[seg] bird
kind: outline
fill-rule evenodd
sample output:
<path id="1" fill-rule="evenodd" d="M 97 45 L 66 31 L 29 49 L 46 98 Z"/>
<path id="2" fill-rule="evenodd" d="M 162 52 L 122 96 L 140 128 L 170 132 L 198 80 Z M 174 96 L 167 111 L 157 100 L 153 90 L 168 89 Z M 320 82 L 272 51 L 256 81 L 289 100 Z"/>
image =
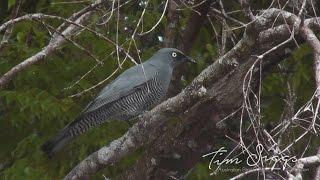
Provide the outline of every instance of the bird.
<path id="1" fill-rule="evenodd" d="M 88 130 L 112 119 L 119 120 L 128 121 L 136 117 L 151 108 L 159 104 L 165 99 L 172 76 L 173 70 L 180 65 L 186 62 L 195 62 L 194 60 L 186 55 L 180 50 L 173 48 L 162 48 L 152 55 L 152 57 L 140 64 L 138 64 L 126 70 L 115 79 L 104 87 L 97 95 L 83 110 L 76 118 L 57 133 L 57 135 L 45 142 L 41 147 L 42 151 L 50 158 L 67 143 L 71 140 L 87 131 Z"/>

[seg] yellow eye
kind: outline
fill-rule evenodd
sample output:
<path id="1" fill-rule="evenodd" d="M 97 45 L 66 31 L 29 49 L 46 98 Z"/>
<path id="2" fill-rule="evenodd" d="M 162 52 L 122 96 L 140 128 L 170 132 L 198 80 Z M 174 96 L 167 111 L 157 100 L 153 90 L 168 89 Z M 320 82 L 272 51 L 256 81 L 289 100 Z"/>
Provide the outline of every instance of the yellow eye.
<path id="1" fill-rule="evenodd" d="M 175 52 L 173 52 L 172 55 L 172 57 L 177 57 L 177 53 Z"/>

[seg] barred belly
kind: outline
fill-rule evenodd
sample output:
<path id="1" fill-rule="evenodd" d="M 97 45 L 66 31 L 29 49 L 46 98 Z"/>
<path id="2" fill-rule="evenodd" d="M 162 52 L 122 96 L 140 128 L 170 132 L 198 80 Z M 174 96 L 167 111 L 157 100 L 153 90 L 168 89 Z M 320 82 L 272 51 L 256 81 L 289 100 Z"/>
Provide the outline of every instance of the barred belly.
<path id="1" fill-rule="evenodd" d="M 162 86 L 162 82 L 155 78 L 150 80 L 147 85 L 138 88 L 133 92 L 121 98 L 116 101 L 109 103 L 95 110 L 96 111 L 89 112 L 79 117 L 74 121 L 68 125 L 68 133 L 70 137 L 76 136 L 83 133 L 92 127 L 96 126 L 110 119 L 123 120 L 129 120 L 137 116 L 163 100 L 165 96 L 166 88 Z"/>

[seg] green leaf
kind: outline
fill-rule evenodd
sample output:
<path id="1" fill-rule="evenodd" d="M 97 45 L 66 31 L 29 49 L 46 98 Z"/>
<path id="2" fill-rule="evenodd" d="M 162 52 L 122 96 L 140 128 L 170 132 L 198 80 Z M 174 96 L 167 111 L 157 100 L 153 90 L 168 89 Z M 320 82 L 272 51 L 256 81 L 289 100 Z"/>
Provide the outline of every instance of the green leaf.
<path id="1" fill-rule="evenodd" d="M 8 3 L 8 9 L 9 9 L 15 4 L 16 0 L 9 0 Z"/>

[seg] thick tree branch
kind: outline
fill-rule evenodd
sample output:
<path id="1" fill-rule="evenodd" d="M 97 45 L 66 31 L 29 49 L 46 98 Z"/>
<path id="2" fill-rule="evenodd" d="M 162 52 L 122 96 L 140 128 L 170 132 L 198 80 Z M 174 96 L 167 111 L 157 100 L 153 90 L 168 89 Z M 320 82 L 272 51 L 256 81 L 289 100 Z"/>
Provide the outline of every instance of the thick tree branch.
<path id="1" fill-rule="evenodd" d="M 314 67 L 316 83 L 317 90 L 316 88 L 316 95 L 319 100 L 320 98 L 320 42 L 319 40 L 314 33 L 308 26 L 310 24 L 305 24 L 301 29 L 301 33 L 302 35 L 311 47 L 313 51 Z"/>
<path id="2" fill-rule="evenodd" d="M 190 86 L 178 95 L 162 103 L 152 110 L 144 114 L 139 118 L 139 122 L 132 126 L 128 132 L 120 138 L 110 143 L 110 145 L 102 148 L 98 151 L 89 156 L 72 170 L 64 179 L 81 179 L 90 175 L 94 174 L 106 165 L 119 161 L 122 157 L 135 150 L 154 139 L 153 133 L 166 119 L 173 115 L 177 115 L 181 114 L 188 109 L 195 103 L 199 101 L 207 96 L 206 89 L 203 87 L 196 84 L 196 82 Z"/>
<path id="3" fill-rule="evenodd" d="M 179 14 L 177 10 L 177 5 L 173 0 L 169 1 L 168 9 L 167 20 L 169 23 L 165 30 L 164 45 L 166 47 L 175 47 L 175 45 L 177 38 L 176 39 L 177 32 L 176 34 L 179 17 Z"/>
<path id="4" fill-rule="evenodd" d="M 5 88 L 18 74 L 32 65 L 45 59 L 67 42 L 70 42 L 96 60 L 97 64 L 77 81 L 76 84 L 90 73 L 101 61 L 88 50 L 73 40 L 73 36 L 77 36 L 83 31 L 87 31 L 111 44 L 116 50 L 110 53 L 108 57 L 116 52 L 119 67 L 107 78 L 96 85 L 77 94 L 82 94 L 102 84 L 120 70 L 123 63 L 129 58 L 135 62 L 129 53 L 133 45 L 139 57 L 139 47 L 144 48 L 149 46 L 136 42 L 137 38 L 155 30 L 164 18 L 168 23 L 165 30 L 164 46 L 177 48 L 188 54 L 191 50 L 201 28 L 208 29 L 203 27 L 210 14 L 222 20 L 222 34 L 221 57 L 215 59 L 181 92 L 181 75 L 186 71 L 185 66 L 180 67 L 174 74 L 168 94 L 170 98 L 138 117 L 138 121 L 121 137 L 113 141 L 87 157 L 71 170 L 63 179 L 88 179 L 102 169 L 113 165 L 132 153 L 143 147 L 144 151 L 131 167 L 118 174 L 117 179 L 185 179 L 207 152 L 211 151 L 220 144 L 221 139 L 227 138 L 236 144 L 235 151 L 240 147 L 250 154 L 251 148 L 257 143 L 268 149 L 267 155 L 294 155 L 293 146 L 307 135 L 311 135 L 302 153 L 303 157 L 312 142 L 311 137 L 319 134 L 318 114 L 320 107 L 320 42 L 315 32 L 320 30 L 320 17 L 303 19 L 310 16 L 310 7 L 313 15 L 317 17 L 316 10 L 313 6 L 314 0 L 283 0 L 273 1 L 267 10 L 251 10 L 250 0 L 234 0 L 234 2 L 206 0 L 197 0 L 189 2 L 168 0 L 161 2 L 164 7 L 159 20 L 146 32 L 141 32 L 148 26 L 144 17 L 150 9 L 149 1 L 134 4 L 143 10 L 131 37 L 120 46 L 119 43 L 123 37 L 129 37 L 130 34 L 121 35 L 123 24 L 125 32 L 130 32 L 131 22 L 121 22 L 122 14 L 128 10 L 120 11 L 120 0 L 116 1 L 95 0 L 92 4 L 73 14 L 68 18 L 38 13 L 34 14 L 29 14 L 16 18 L 19 7 L 13 9 L 12 19 L 0 25 L 0 33 L 3 33 L 0 49 L 7 43 L 16 24 L 23 21 L 40 21 L 50 31 L 51 39 L 41 50 L 13 67 L 0 77 L 0 89 Z M 262 85 L 262 80 L 269 75 L 274 67 L 282 65 L 280 62 L 290 56 L 291 49 L 298 47 L 304 41 L 310 45 L 313 53 L 314 69 L 316 85 L 316 92 L 305 105 L 295 112 L 294 94 L 288 94 L 288 104 L 284 109 L 281 119 L 285 119 L 269 132 L 264 125 L 264 103 L 261 99 Z M 289 166 L 283 166 L 283 161 L 275 166 L 281 176 L 285 176 L 289 179 L 301 179 L 303 169 L 310 165 L 318 165 L 317 171 L 314 178 L 319 180 L 320 172 L 320 147 L 316 155 L 302 158 Z M 111 18 L 116 9 L 116 35 L 110 33 L 111 39 L 86 25 L 92 15 L 97 10 L 104 13 L 104 8 L 98 8 L 104 3 L 112 5 L 112 10 L 101 17 L 108 19 L 97 25 L 105 25 Z M 238 179 L 255 174 L 269 175 L 275 171 L 266 164 L 262 164 L 233 178 Z M 191 11 L 190 16 L 185 19 L 184 12 L 181 17 L 188 22 L 180 39 L 176 36 L 178 31 L 180 3 Z M 283 134 L 291 130 L 300 134 L 298 138 L 294 137 L 293 141 L 283 142 Z M 62 22 L 57 29 L 50 25 L 43 19 L 55 19 Z M 0 164 L 0 172 L 11 165 L 11 160 Z M 250 22 L 244 24 L 237 15 L 240 11 Z M 233 47 L 229 46 L 227 32 L 231 30 Z M 119 52 L 127 53 L 125 59 L 120 63 Z M 240 27 L 229 28 L 229 21 L 240 25 Z M 129 42 L 127 52 L 121 47 Z M 205 54 L 199 56 L 206 58 L 213 56 Z M 220 4 L 220 10 L 212 8 Z M 131 20 L 131 16 L 125 16 L 125 20 Z M 270 8 L 276 3 L 279 8 Z M 153 45 L 153 38 L 147 41 Z M 233 40 L 242 38 L 238 43 Z M 214 52 L 208 46 L 208 52 Z M 244 29 L 243 35 L 238 32 Z M 18 5 L 22 0 L 16 0 Z M 115 36 L 115 43 L 111 40 Z M 216 24 L 209 19 L 212 25 Z M 295 54 L 291 57 L 296 59 Z M 289 126 L 293 124 L 298 126 Z"/>
<path id="5" fill-rule="evenodd" d="M 314 180 L 316 180 L 320 179 L 320 165 L 318 165 L 318 167 L 316 169 L 314 177 Z M 318 147 L 317 152 L 318 155 L 320 155 L 320 147 Z"/>
<path id="6" fill-rule="evenodd" d="M 216 75 L 209 76 L 213 79 L 209 80 L 213 85 L 208 86 L 208 92 L 216 92 L 212 99 L 196 105 L 182 117 L 183 121 L 173 128 L 163 128 L 158 130 L 158 137 L 149 148 L 134 165 L 118 177 L 120 179 L 137 179 L 141 178 L 148 179 L 165 179 L 169 177 L 182 178 L 189 172 L 200 159 L 203 154 L 208 151 L 208 148 L 214 146 L 215 141 L 223 136 L 224 130 L 216 126 L 217 122 L 222 119 L 242 102 L 242 85 L 244 74 L 255 60 L 250 54 L 260 53 L 270 49 L 276 44 L 285 40 L 291 34 L 286 26 L 281 25 L 267 30 L 260 33 L 257 44 L 253 43 L 255 38 L 245 35 L 243 39 L 231 50 L 223 57 L 219 59 L 211 66 L 200 74 L 210 74 L 207 70 Z M 290 44 L 275 50 L 272 54 L 265 56 L 263 71 L 266 73 L 269 68 L 274 66 L 286 57 L 285 48 L 294 45 Z M 227 72 L 231 72 L 235 67 L 237 70 L 225 77 L 223 77 Z M 279 10 L 273 9 L 268 16 L 273 17 L 275 14 L 271 13 Z M 225 62 L 228 66 L 219 66 Z M 292 18 L 291 25 L 296 19 Z M 260 19 L 258 22 L 266 22 Z M 232 68 L 231 64 L 237 65 Z M 242 66 L 238 65 L 245 62 Z"/>
<path id="7" fill-rule="evenodd" d="M 150 147 L 133 166 L 118 177 L 120 179 L 167 179 L 169 175 L 178 179 L 183 177 L 201 159 L 201 156 L 212 149 L 218 139 L 224 138 L 224 134 L 229 130 L 219 127 L 218 122 L 234 110 L 240 106 L 243 100 L 242 93 L 243 78 L 250 67 L 255 60 L 249 53 L 253 48 L 255 44 L 250 40 L 245 37 L 235 48 L 228 52 L 225 56 L 218 59 L 214 65 L 206 69 L 202 74 L 208 74 L 212 78 L 208 84 L 208 89 L 211 99 L 207 101 L 197 103 L 195 106 L 181 117 L 182 121 L 179 121 L 178 125 L 171 128 L 158 129 L 158 138 L 154 141 Z M 272 55 L 266 59 L 264 71 L 271 64 L 276 64 L 284 58 L 278 58 L 285 55 L 282 47 Z M 273 45 L 255 47 L 261 51 L 270 47 Z M 227 64 L 234 64 L 234 66 L 220 66 L 224 61 Z M 278 33 L 278 31 L 274 31 L 273 38 L 284 33 Z M 174 157 L 177 153 L 179 158 Z M 200 74 L 196 79 L 201 77 Z M 286 35 L 281 38 L 286 38 Z M 259 39 L 266 39 L 261 37 Z M 255 80 L 257 83 L 258 78 Z M 210 72 L 206 71 L 210 69 Z"/>
<path id="8" fill-rule="evenodd" d="M 307 157 L 306 157 L 298 159 L 298 160 L 295 165 L 292 169 L 292 173 L 289 177 L 288 180 L 293 180 L 302 179 L 302 175 L 301 175 L 303 168 L 311 165 L 318 164 L 316 165 L 320 164 L 320 154 L 316 154 L 318 155 Z"/>
<path id="9" fill-rule="evenodd" d="M 242 101 L 242 79 L 256 58 L 250 56 L 251 54 L 260 53 L 272 47 L 273 43 L 259 45 L 259 48 L 253 48 L 256 44 L 256 37 L 254 32 L 251 36 L 245 35 L 241 41 L 231 50 L 224 56 L 219 59 L 213 64 L 208 67 L 198 76 L 197 76 L 189 87 L 177 96 L 166 101 L 141 117 L 139 122 L 135 125 L 122 137 L 114 141 L 107 147 L 101 149 L 87 158 L 77 166 L 67 175 L 65 179 L 81 178 L 93 174 L 103 167 L 109 164 L 117 161 L 127 154 L 155 139 L 155 132 L 159 133 L 158 127 L 169 117 L 173 115 L 180 116 L 187 110 L 196 105 L 197 109 L 204 109 L 206 102 L 213 102 L 224 108 L 224 111 L 238 107 Z M 252 27 L 258 27 L 259 30 L 265 28 L 272 19 L 266 19 L 271 17 L 275 17 L 280 11 L 272 8 L 269 13 L 265 13 L 264 20 L 256 20 L 256 24 Z M 266 67 L 270 64 L 277 64 L 284 52 L 283 47 L 276 50 L 272 55 L 268 55 L 264 58 L 271 61 L 264 62 Z M 205 101 L 193 101 L 202 97 L 198 97 L 199 92 L 197 87 L 203 87 L 209 91 Z M 285 34 L 278 29 L 260 34 L 272 36 L 270 33 L 275 33 L 273 38 L 277 37 L 279 41 L 283 41 L 287 36 L 281 37 L 275 36 Z M 295 18 L 289 15 L 286 20 L 294 24 Z M 172 107 L 182 106 L 178 108 L 171 108 L 170 113 L 167 108 Z M 180 103 L 184 99 L 180 97 L 185 97 L 186 103 Z M 193 89 L 194 93 L 188 93 L 189 89 Z M 232 75 L 224 76 L 232 71 Z M 257 39 L 267 39 L 264 36 Z M 191 111 L 186 112 L 187 116 Z M 196 157 L 195 160 L 192 165 L 197 161 Z M 169 141 L 160 141 L 163 142 L 171 142 Z M 244 65 L 239 66 L 240 63 Z M 176 142 L 182 142 L 178 140 Z"/>

